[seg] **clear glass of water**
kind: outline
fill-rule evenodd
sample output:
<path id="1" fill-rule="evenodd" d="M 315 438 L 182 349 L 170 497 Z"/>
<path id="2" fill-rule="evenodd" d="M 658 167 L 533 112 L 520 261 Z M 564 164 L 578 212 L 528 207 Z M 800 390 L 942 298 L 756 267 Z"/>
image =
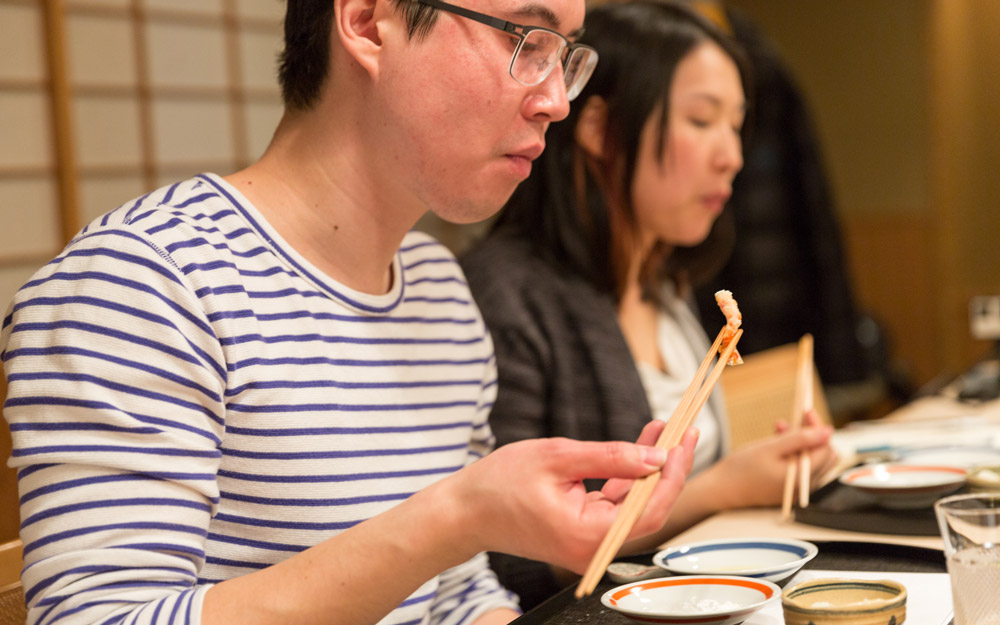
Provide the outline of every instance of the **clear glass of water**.
<path id="1" fill-rule="evenodd" d="M 937 501 L 934 507 L 941 534 L 943 539 L 948 571 L 951 581 L 956 625 L 983 625 L 1000 623 L 1000 493 L 992 494 L 975 493 L 950 496 Z"/>

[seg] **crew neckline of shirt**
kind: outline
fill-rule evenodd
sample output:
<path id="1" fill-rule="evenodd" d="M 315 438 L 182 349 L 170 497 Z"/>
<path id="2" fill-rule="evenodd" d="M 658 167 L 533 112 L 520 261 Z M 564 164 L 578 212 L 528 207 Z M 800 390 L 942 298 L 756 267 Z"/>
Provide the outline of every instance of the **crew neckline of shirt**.
<path id="1" fill-rule="evenodd" d="M 405 282 L 399 250 L 394 256 L 392 264 L 392 286 L 386 294 L 371 294 L 356 290 L 334 279 L 314 265 L 287 243 L 253 204 L 241 192 L 215 173 L 203 173 L 196 176 L 211 185 L 231 203 L 235 211 L 261 238 L 278 259 L 293 271 L 308 281 L 328 297 L 360 312 L 370 314 L 385 314 L 393 311 L 403 299 Z"/>

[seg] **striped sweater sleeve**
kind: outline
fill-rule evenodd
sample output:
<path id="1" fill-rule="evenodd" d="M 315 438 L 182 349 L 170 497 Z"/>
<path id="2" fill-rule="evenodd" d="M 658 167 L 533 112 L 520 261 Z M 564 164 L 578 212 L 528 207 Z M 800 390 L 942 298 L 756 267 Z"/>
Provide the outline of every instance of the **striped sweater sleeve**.
<path id="1" fill-rule="evenodd" d="M 464 563 L 440 574 L 440 585 L 430 610 L 431 624 L 436 625 L 468 625 L 489 611 L 504 608 L 520 612 L 517 596 L 502 586 L 490 566 L 486 553 L 481 553 Z M 495 440 L 488 423 L 488 417 L 495 401 L 497 386 L 495 359 L 485 369 L 486 377 L 483 381 L 483 390 L 470 445 L 469 462 L 474 462 L 494 449 Z M 491 342 L 487 332 L 486 341 Z"/>
<path id="2" fill-rule="evenodd" d="M 431 624 L 436 625 L 468 625 L 487 612 L 500 608 L 519 610 L 516 596 L 501 586 L 495 574 L 489 567 L 488 556 L 482 552 L 472 559 L 441 574 L 437 595 L 431 609 Z"/>
<path id="3" fill-rule="evenodd" d="M 4 412 L 15 443 L 11 464 L 18 470 L 25 565 L 23 576 L 30 623 L 197 623 L 206 586 L 198 584 L 198 572 L 204 564 L 207 526 L 220 497 L 215 480 L 223 431 L 225 368 L 220 348 L 192 290 L 164 255 L 127 229 L 106 228 L 84 236 L 36 275 L 18 294 L 2 324 L 3 358 L 9 391 Z"/>

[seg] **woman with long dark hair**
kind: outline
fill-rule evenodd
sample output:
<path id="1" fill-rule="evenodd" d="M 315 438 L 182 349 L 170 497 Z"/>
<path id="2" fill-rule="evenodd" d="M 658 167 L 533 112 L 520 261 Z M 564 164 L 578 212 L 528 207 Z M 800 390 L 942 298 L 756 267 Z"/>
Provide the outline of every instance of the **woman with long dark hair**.
<path id="1" fill-rule="evenodd" d="M 597 48 L 601 61 L 565 121 L 550 126 L 545 152 L 534 164 L 532 175 L 518 188 L 489 235 L 462 258 L 463 267 L 494 340 L 499 370 L 499 393 L 489 420 L 500 445 L 527 438 L 561 436 L 585 440 L 632 440 L 651 418 L 669 418 L 710 344 L 689 304 L 690 286 L 711 275 L 726 260 L 733 235 L 726 209 L 733 179 L 742 166 L 742 129 L 747 112 L 748 72 L 740 49 L 724 34 L 685 6 L 657 0 L 641 0 L 597 6 L 588 13 L 580 42 Z M 694 422 L 702 434 L 695 456 L 695 471 L 661 532 L 631 549 L 651 548 L 677 532 L 722 509 L 780 503 L 787 457 L 802 450 L 811 451 L 815 476 L 826 470 L 835 457 L 828 443 L 831 431 L 811 413 L 802 431 L 786 432 L 730 453 L 724 404 L 717 391 Z M 561 586 L 547 565 L 497 555 L 493 563 L 505 585 L 521 595 L 522 607 L 530 607 Z"/>

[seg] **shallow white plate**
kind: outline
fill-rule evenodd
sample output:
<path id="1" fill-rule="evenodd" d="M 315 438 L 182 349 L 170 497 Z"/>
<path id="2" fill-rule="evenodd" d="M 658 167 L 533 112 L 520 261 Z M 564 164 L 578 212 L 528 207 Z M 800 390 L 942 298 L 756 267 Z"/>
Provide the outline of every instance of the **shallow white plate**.
<path id="1" fill-rule="evenodd" d="M 736 576 L 679 576 L 636 582 L 611 589 L 602 595 L 601 601 L 603 605 L 637 622 L 644 623 L 664 623 L 676 625 L 735 625 L 746 620 L 766 604 L 780 597 L 781 589 L 772 582 Z"/>
<path id="2" fill-rule="evenodd" d="M 669 548 L 658 552 L 653 559 L 654 564 L 676 574 L 702 574 L 733 575 L 767 580 L 773 582 L 780 581 L 794 574 L 807 562 L 817 555 L 818 549 L 814 544 L 801 540 L 777 538 L 743 538 L 703 541 Z"/>
<path id="3" fill-rule="evenodd" d="M 887 508 L 904 509 L 928 507 L 939 498 L 958 489 L 965 483 L 967 472 L 964 468 L 949 466 L 921 465 L 898 463 L 885 463 L 858 467 L 842 474 L 839 480 L 842 484 L 852 487 L 875 498 L 879 504 Z"/>

